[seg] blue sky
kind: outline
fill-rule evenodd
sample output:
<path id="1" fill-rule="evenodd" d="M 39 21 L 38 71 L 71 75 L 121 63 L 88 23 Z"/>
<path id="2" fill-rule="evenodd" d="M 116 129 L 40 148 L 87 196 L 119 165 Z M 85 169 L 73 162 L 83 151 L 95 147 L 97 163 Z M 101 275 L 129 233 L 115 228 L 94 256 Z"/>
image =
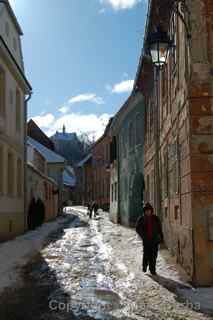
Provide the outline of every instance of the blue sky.
<path id="1" fill-rule="evenodd" d="M 28 107 L 28 118 L 32 117 L 49 136 L 57 129 L 60 130 L 64 122 L 68 131 L 88 132 L 97 136 L 101 134 L 108 118 L 120 108 L 130 93 L 135 75 L 143 41 L 144 30 L 147 7 L 147 0 L 35 0 L 9 0 L 12 6 L 24 32 L 22 40 L 26 74 L 33 88 L 33 95 Z"/>

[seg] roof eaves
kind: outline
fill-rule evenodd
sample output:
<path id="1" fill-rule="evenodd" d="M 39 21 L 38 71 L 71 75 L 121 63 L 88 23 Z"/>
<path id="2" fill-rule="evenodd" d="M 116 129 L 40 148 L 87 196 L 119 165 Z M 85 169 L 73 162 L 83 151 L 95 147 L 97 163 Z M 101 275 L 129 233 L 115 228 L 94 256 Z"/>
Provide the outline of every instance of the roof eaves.
<path id="1" fill-rule="evenodd" d="M 21 27 L 17 19 L 11 6 L 8 0 L 0 0 L 0 4 L 1 3 L 5 4 L 13 21 L 20 35 L 23 35 L 23 32 Z"/>

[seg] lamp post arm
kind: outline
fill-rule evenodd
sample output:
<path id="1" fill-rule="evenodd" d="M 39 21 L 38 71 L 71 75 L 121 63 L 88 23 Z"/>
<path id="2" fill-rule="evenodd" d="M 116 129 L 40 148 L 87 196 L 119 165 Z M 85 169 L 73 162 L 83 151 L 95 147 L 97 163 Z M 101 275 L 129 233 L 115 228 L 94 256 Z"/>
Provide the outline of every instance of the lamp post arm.
<path id="1" fill-rule="evenodd" d="M 175 0 L 173 8 L 173 10 L 178 16 L 180 18 L 184 25 L 186 30 L 188 40 L 189 39 L 191 39 L 191 30 L 190 23 L 188 20 L 188 24 L 185 18 L 181 12 L 180 12 L 179 8 L 179 4 L 181 5 L 181 9 L 183 12 L 187 12 L 187 13 L 189 17 L 190 13 L 188 6 L 186 4 L 185 0 Z"/>

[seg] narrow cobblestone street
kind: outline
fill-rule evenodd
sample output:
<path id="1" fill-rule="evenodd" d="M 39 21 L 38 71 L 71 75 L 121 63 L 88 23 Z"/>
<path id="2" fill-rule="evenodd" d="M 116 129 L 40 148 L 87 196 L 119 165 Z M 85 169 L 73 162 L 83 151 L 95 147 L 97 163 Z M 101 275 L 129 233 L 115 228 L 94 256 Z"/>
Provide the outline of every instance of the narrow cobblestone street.
<path id="1" fill-rule="evenodd" d="M 16 289 L 7 291 L 1 298 L 0 315 L 0 320 L 55 320 L 60 319 L 64 320 L 73 319 L 159 319 L 194 319 L 213 319 L 186 307 L 186 304 L 177 297 L 177 288 L 181 287 L 181 283 L 170 279 L 170 273 L 178 277 L 177 272 L 174 265 L 167 265 L 166 254 L 160 254 L 158 261 L 159 276 L 153 278 L 148 274 L 143 274 L 141 270 L 141 244 L 134 231 L 134 230 L 112 224 L 105 213 L 101 213 L 99 217 L 90 221 L 83 210 L 81 212 L 73 211 L 77 218 L 65 228 L 63 232 L 59 232 L 52 235 L 49 243 L 37 257 L 27 266 L 23 272 L 24 281 L 22 286 Z"/>

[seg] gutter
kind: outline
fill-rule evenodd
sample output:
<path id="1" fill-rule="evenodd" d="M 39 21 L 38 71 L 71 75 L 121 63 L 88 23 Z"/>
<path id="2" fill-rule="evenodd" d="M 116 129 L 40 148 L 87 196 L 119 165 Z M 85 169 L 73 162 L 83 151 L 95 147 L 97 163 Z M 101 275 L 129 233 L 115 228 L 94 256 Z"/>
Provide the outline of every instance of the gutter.
<path id="1" fill-rule="evenodd" d="M 23 79 L 29 90 L 32 91 L 32 88 L 25 75 L 23 71 L 17 62 L 7 45 L 2 36 L 0 34 L 0 39 L 3 45 L 10 57 L 14 64 L 18 70 L 18 71 Z"/>

